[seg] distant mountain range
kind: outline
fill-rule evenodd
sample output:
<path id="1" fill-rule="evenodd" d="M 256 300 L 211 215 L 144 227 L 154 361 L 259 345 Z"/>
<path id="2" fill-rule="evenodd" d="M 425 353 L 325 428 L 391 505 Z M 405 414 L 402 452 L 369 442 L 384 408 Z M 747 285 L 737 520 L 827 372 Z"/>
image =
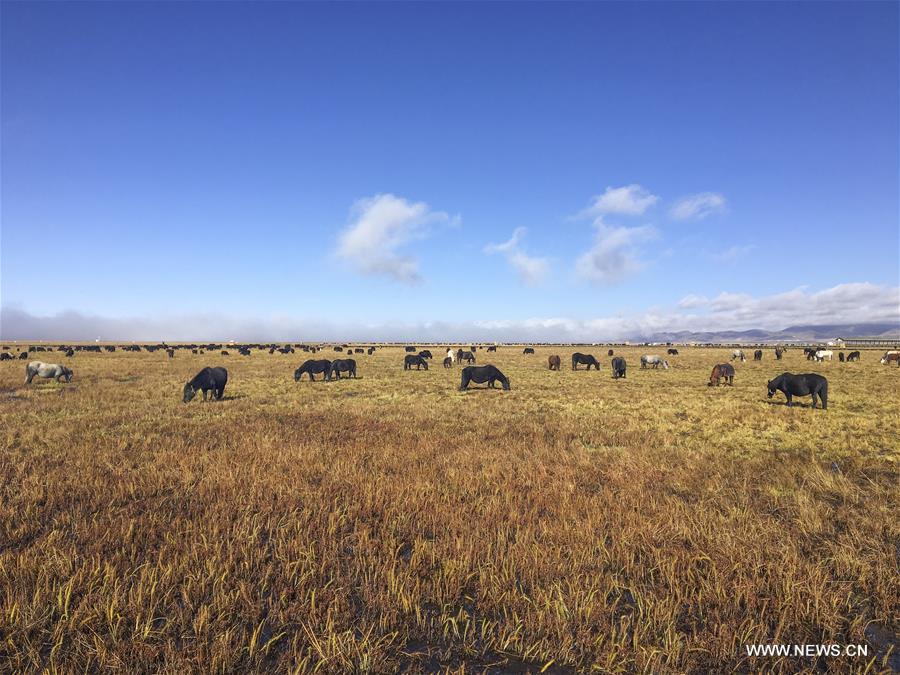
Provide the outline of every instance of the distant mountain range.
<path id="1" fill-rule="evenodd" d="M 703 343 L 762 342 L 786 342 L 797 341 L 801 342 L 824 341 L 839 337 L 844 338 L 854 338 L 867 337 L 900 340 L 900 325 L 888 323 L 860 323 L 852 324 L 800 325 L 789 327 L 779 331 L 770 331 L 759 329 L 754 329 L 739 331 L 708 331 L 696 332 L 688 331 L 660 332 L 647 336 L 635 337 L 632 341 L 659 342 L 699 342 Z"/>

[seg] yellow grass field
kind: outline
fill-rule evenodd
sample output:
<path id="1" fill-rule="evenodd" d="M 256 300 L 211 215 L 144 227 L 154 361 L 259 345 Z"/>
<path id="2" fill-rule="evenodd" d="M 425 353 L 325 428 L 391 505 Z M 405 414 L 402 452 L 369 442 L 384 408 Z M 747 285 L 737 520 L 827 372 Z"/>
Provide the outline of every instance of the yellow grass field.
<path id="1" fill-rule="evenodd" d="M 571 347 L 539 347 L 531 357 L 515 346 L 476 355 L 509 375 L 513 389 L 457 391 L 461 368 L 443 369 L 440 348 L 429 372 L 402 371 L 403 349 L 395 346 L 358 359 L 360 380 L 294 383 L 292 372 L 308 355 L 176 354 L 32 354 L 33 359 L 69 364 L 73 382 L 23 385 L 25 361 L 0 362 L 0 671 L 7 672 L 496 672 L 889 672 L 898 664 L 900 520 L 900 368 L 879 365 L 880 352 L 863 351 L 861 363 L 808 363 L 797 348 L 777 363 L 770 348 L 761 362 L 736 363 L 735 387 L 706 387 L 711 367 L 728 359 L 730 349 L 681 348 L 669 371 L 640 371 L 639 354 L 666 348 L 614 348 L 629 361 L 627 380 L 611 380 L 607 347 L 586 347 L 604 364 L 601 372 L 570 371 Z M 823 373 L 829 380 L 829 410 L 785 406 L 783 395 L 767 401 L 765 381 L 784 371 Z M 868 645 L 868 656 L 748 657 L 744 645 L 760 643 Z M 204 365 L 223 365 L 230 371 L 225 401 L 181 403 L 181 386 Z M 562 371 L 547 371 L 549 354 L 562 356 Z M 328 348 L 314 358 L 335 358 Z"/>

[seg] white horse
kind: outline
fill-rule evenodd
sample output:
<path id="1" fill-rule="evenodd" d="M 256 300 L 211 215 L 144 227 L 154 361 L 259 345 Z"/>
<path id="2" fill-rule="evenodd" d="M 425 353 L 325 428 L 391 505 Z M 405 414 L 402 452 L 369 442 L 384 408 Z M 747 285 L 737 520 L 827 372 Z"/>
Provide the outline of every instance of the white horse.
<path id="1" fill-rule="evenodd" d="M 640 359 L 642 370 L 648 366 L 652 366 L 654 368 L 658 368 L 661 364 L 666 371 L 669 367 L 668 361 L 663 359 L 657 355 L 642 355 Z"/>
<path id="2" fill-rule="evenodd" d="M 900 358 L 900 351 L 894 350 L 890 350 L 885 352 L 885 353 L 879 362 L 883 365 L 899 358 Z M 900 364 L 900 361 L 897 363 Z"/>
<path id="3" fill-rule="evenodd" d="M 55 378 L 58 383 L 62 377 L 66 383 L 70 382 L 73 374 L 69 368 L 58 364 L 49 364 L 38 361 L 32 361 L 26 367 L 26 379 L 25 384 L 30 384 L 35 375 L 46 379 Z"/>
<path id="4" fill-rule="evenodd" d="M 746 361 L 745 355 L 744 355 L 743 351 L 739 349 L 735 349 L 732 353 L 732 361 L 738 359 L 742 362 Z"/>
<path id="5" fill-rule="evenodd" d="M 451 359 L 451 363 L 454 363 L 456 359 L 455 353 L 452 348 L 448 348 L 447 353 L 447 357 Z"/>
<path id="6" fill-rule="evenodd" d="M 816 361 L 820 361 L 827 360 L 831 361 L 833 357 L 833 350 L 819 350 L 815 352 L 815 357 Z"/>

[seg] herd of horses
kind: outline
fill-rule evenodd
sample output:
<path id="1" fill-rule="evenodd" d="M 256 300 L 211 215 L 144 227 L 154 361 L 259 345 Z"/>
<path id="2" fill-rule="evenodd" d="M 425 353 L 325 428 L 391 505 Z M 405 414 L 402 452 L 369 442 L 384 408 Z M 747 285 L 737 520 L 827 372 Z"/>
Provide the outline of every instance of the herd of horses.
<path id="1" fill-rule="evenodd" d="M 778 390 L 785 394 L 788 406 L 792 406 L 793 396 L 811 396 L 813 409 L 820 403 L 822 409 L 827 409 L 828 385 L 826 377 L 814 373 L 800 374 L 784 373 L 767 383 L 768 398 L 773 397 Z M 476 366 L 475 346 L 469 350 L 448 349 L 442 364 L 449 369 L 456 362 L 468 364 L 462 370 L 459 390 L 464 391 L 473 383 L 495 388 L 498 382 L 503 390 L 510 390 L 510 380 L 494 365 Z M 345 377 L 357 378 L 357 362 L 352 358 L 340 359 L 308 359 L 294 371 L 294 380 L 299 382 L 305 373 L 313 382 L 319 374 L 324 382 Z M 191 402 L 198 392 L 202 392 L 203 399 L 221 400 L 228 380 L 227 370 L 222 367 L 205 367 L 183 387 L 182 398 L 185 403 Z M 74 372 L 65 365 L 32 361 L 26 365 L 26 384 L 31 384 L 35 377 L 70 383 Z M 428 370 L 428 361 L 434 357 L 430 350 L 418 350 L 414 347 L 406 347 L 403 365 L 404 370 Z M 735 370 L 731 363 L 722 363 L 714 365 L 707 386 L 734 385 Z M 594 355 L 575 352 L 571 356 L 571 369 L 576 372 L 580 366 L 599 371 L 602 366 Z M 625 378 L 627 371 L 626 359 L 608 349 L 613 380 Z M 658 355 L 646 354 L 640 357 L 641 368 L 669 369 L 669 362 Z M 833 360 L 833 351 L 814 348 L 804 348 L 806 359 L 818 361 Z M 880 364 L 900 363 L 900 350 L 886 351 L 880 360 Z M 559 372 L 562 361 L 560 355 L 552 355 L 548 357 L 548 368 Z M 839 362 L 860 361 L 860 351 L 853 351 L 846 355 L 839 353 Z M 746 361 L 743 350 L 734 349 L 730 361 Z M 763 351 L 757 349 L 753 354 L 754 361 L 762 361 Z M 785 349 L 778 346 L 775 350 L 776 359 L 781 360 Z M 678 349 L 669 348 L 667 356 L 678 356 Z M 534 349 L 527 347 L 522 354 L 534 354 Z M 347 352 L 363 353 L 364 349 L 356 348 Z M 486 351 L 496 352 L 496 346 L 489 346 Z M 3 361 L 12 357 L 3 351 Z M 375 348 L 370 346 L 367 354 L 372 354 Z M 72 348 L 66 348 L 67 355 Z M 344 351 L 336 347 L 334 351 Z"/>

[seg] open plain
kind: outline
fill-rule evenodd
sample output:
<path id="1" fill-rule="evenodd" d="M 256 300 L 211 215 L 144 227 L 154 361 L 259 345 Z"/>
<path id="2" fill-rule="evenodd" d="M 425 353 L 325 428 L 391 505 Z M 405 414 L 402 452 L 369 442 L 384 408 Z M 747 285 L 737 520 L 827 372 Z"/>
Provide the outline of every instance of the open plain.
<path id="1" fill-rule="evenodd" d="M 75 371 L 71 384 L 24 383 L 24 361 L 0 362 L 0 671 L 119 672 L 541 672 L 889 671 L 897 664 L 900 534 L 898 368 L 879 365 L 880 352 L 864 350 L 860 363 L 807 363 L 801 349 L 790 349 L 780 363 L 768 347 L 761 362 L 736 363 L 735 386 L 706 387 L 712 365 L 729 360 L 730 350 L 680 347 L 668 370 L 640 370 L 639 356 L 666 348 L 612 347 L 629 362 L 626 380 L 612 380 L 606 346 L 576 348 L 599 358 L 602 371 L 571 371 L 571 347 L 539 347 L 527 357 L 521 347 L 501 346 L 496 354 L 477 351 L 478 364 L 494 363 L 510 378 L 512 389 L 457 391 L 461 368 L 443 369 L 439 347 L 428 371 L 403 371 L 400 346 L 357 356 L 359 380 L 294 382 L 292 372 L 306 358 L 336 358 L 329 347 L 314 355 L 179 353 L 32 354 L 32 358 L 67 364 Z M 781 394 L 767 400 L 766 381 L 783 371 L 823 373 L 829 380 L 829 410 L 810 410 L 808 396 L 789 409 Z M 749 657 L 744 646 L 758 643 L 868 645 L 868 657 Z M 223 401 L 182 403 L 181 386 L 207 364 L 227 367 L 230 376 Z M 546 368 L 551 353 L 563 357 L 559 373 Z"/>

